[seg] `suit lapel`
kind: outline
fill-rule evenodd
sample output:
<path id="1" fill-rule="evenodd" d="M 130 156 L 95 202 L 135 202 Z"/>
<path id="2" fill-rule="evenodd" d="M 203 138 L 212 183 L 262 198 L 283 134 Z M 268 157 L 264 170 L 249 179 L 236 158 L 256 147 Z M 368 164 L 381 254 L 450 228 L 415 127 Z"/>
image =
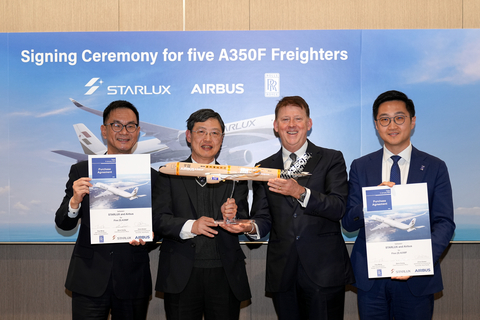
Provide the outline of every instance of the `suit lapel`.
<path id="1" fill-rule="evenodd" d="M 370 155 L 370 160 L 371 164 L 367 167 L 366 173 L 367 177 L 367 185 L 370 186 L 376 186 L 383 182 L 382 179 L 382 171 L 383 165 L 382 167 L 383 155 L 383 148 L 375 152 Z"/>
<path id="2" fill-rule="evenodd" d="M 428 163 L 424 161 L 426 160 L 425 159 L 416 148 L 412 147 L 412 151 L 409 172 L 407 180 L 407 183 L 419 183 L 424 181 L 424 177 L 426 173 L 428 167 Z"/>
<path id="3" fill-rule="evenodd" d="M 312 157 L 309 159 L 304 169 L 304 171 L 312 173 L 315 169 L 322 156 L 322 149 L 319 148 L 314 145 L 309 141 L 308 140 L 308 144 L 306 152 L 311 154 Z M 308 176 L 300 178 L 296 181 L 303 187 L 307 186 L 309 180 L 311 176 Z"/>

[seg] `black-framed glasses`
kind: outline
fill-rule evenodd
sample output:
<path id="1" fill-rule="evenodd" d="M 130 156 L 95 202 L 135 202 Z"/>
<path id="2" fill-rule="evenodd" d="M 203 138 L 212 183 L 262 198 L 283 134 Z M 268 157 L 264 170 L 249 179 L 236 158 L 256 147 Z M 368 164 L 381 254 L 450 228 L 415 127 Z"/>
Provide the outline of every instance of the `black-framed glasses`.
<path id="1" fill-rule="evenodd" d="M 396 115 L 398 116 L 390 117 L 380 117 L 380 118 L 376 120 L 381 126 L 386 127 L 391 124 L 392 118 L 394 121 L 397 125 L 401 125 L 405 123 L 406 118 L 408 118 L 408 116 L 404 115 Z"/>
<path id="2" fill-rule="evenodd" d="M 134 133 L 137 129 L 138 128 L 138 124 L 133 123 L 129 123 L 125 125 L 119 122 L 113 122 L 105 125 L 110 125 L 113 131 L 116 132 L 121 132 L 125 126 L 126 131 L 130 133 Z"/>
<path id="3" fill-rule="evenodd" d="M 220 139 L 223 135 L 223 133 L 219 131 L 215 130 L 209 132 L 203 129 L 199 129 L 191 132 L 198 134 L 197 135 L 201 137 L 206 137 L 204 136 L 209 135 L 214 139 Z"/>

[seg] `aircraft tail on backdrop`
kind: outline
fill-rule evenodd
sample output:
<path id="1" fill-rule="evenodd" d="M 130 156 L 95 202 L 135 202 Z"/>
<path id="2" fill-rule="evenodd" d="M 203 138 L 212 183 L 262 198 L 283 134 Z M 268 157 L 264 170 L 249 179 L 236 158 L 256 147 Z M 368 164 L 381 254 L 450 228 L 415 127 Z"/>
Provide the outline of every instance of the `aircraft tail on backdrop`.
<path id="1" fill-rule="evenodd" d="M 104 154 L 107 150 L 106 146 L 82 123 L 74 124 L 74 128 L 82 148 L 87 155 L 99 155 Z"/>
<path id="2" fill-rule="evenodd" d="M 107 150 L 106 146 L 82 123 L 73 125 L 75 132 L 84 152 L 84 154 L 69 151 L 65 150 L 54 150 L 53 152 L 75 159 L 78 161 L 83 161 L 88 159 L 88 155 L 100 155 L 104 154 Z"/>

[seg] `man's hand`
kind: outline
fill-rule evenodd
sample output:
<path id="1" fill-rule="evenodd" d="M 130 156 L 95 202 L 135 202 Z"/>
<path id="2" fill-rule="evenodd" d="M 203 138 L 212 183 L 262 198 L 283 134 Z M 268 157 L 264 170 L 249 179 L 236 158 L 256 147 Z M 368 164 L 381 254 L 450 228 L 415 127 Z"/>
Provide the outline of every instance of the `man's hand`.
<path id="1" fill-rule="evenodd" d="M 379 186 L 387 186 L 391 188 L 395 185 L 395 182 L 385 181 L 378 185 Z"/>
<path id="2" fill-rule="evenodd" d="M 237 210 L 237 206 L 235 202 L 235 199 L 232 198 L 228 198 L 226 202 L 221 206 L 221 210 L 223 217 L 224 220 L 230 220 L 235 218 Z"/>
<path id="3" fill-rule="evenodd" d="M 216 227 L 217 225 L 213 218 L 202 216 L 193 223 L 191 232 L 197 235 L 204 235 L 213 238 L 217 233 L 218 235 L 218 231 L 215 230 L 210 227 Z"/>
<path id="4" fill-rule="evenodd" d="M 141 245 L 145 245 L 146 243 L 143 239 L 135 240 L 137 239 L 133 239 L 128 243 L 131 245 L 136 246 Z M 154 232 L 152 232 L 152 239 L 154 239 Z"/>
<path id="5" fill-rule="evenodd" d="M 391 277 L 392 280 L 398 280 L 405 281 L 411 278 L 411 276 L 394 276 L 396 277 Z"/>
<path id="6" fill-rule="evenodd" d="M 94 186 L 89 182 L 93 179 L 84 177 L 80 178 L 73 183 L 73 196 L 70 201 L 70 207 L 73 209 L 77 209 L 82 201 L 85 195 L 90 193 L 89 192 L 89 187 L 90 187 Z"/>
<path id="7" fill-rule="evenodd" d="M 294 198 L 298 199 L 303 192 L 305 192 L 305 188 L 299 185 L 297 181 L 293 179 L 288 179 L 277 178 L 273 179 L 269 179 L 268 182 L 269 190 L 283 195 L 290 196 L 294 197 Z"/>
<path id="8" fill-rule="evenodd" d="M 249 222 L 247 223 L 243 223 L 229 224 L 224 222 L 219 224 L 222 228 L 232 233 L 241 233 L 248 232 L 253 234 L 257 233 L 255 231 L 254 224 Z"/>

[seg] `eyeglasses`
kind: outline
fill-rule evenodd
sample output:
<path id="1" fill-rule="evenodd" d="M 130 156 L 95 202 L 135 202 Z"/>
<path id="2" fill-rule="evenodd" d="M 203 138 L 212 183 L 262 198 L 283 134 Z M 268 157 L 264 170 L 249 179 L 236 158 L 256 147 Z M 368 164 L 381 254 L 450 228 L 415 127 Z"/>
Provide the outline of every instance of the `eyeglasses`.
<path id="1" fill-rule="evenodd" d="M 408 116 L 402 115 L 396 115 L 398 116 L 390 117 L 382 117 L 376 120 L 381 126 L 385 127 L 389 126 L 393 118 L 394 122 L 398 125 L 402 125 L 405 122 L 406 118 L 410 118 Z"/>
<path id="2" fill-rule="evenodd" d="M 204 136 L 209 135 L 214 139 L 220 139 L 223 135 L 223 133 L 219 131 L 213 130 L 215 131 L 207 132 L 207 131 L 203 129 L 199 129 L 199 130 L 192 131 L 192 133 L 196 133 L 197 135 L 201 137 L 206 137 Z"/>
<path id="3" fill-rule="evenodd" d="M 105 125 L 110 125 L 113 131 L 116 132 L 121 132 L 125 126 L 126 131 L 130 133 L 134 133 L 137 129 L 138 128 L 138 124 L 133 123 L 129 123 L 125 125 L 119 122 L 113 122 Z"/>

